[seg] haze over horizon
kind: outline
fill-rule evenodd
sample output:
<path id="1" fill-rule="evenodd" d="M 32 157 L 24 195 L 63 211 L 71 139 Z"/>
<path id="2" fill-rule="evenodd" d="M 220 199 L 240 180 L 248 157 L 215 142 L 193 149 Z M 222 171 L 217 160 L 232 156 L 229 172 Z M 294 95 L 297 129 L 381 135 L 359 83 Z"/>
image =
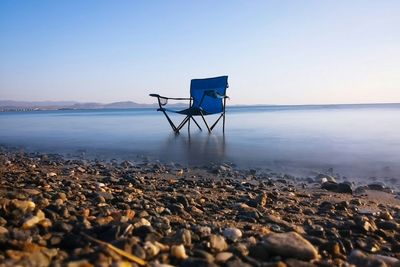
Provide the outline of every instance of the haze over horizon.
<path id="1" fill-rule="evenodd" d="M 149 92 L 170 96 L 188 96 L 190 79 L 225 75 L 229 75 L 230 87 L 227 94 L 231 97 L 230 104 L 304 104 L 389 103 L 400 102 L 400 29 L 400 1 L 393 1 L 217 1 L 188 2 L 182 1 L 156 1 L 148 2 L 120 1 L 116 2 L 102 1 L 17 1 L 5 0 L 0 2 L 0 99 L 22 101 L 70 101 L 107 103 L 121 101 L 132 101 L 140 103 L 155 103 L 154 99 L 148 97 Z"/>

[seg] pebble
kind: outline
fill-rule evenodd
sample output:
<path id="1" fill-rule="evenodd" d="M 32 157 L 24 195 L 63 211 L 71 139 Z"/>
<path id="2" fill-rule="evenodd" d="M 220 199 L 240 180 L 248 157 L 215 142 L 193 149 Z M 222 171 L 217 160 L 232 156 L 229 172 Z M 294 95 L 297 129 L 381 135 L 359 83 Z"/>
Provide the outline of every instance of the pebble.
<path id="1" fill-rule="evenodd" d="M 335 192 L 340 193 L 347 193 L 352 194 L 353 191 L 351 185 L 348 183 L 339 183 L 327 181 L 328 182 L 324 182 L 321 186 L 321 188 L 326 190 Z"/>
<path id="2" fill-rule="evenodd" d="M 218 252 L 225 251 L 228 247 L 228 245 L 225 240 L 223 236 L 217 235 L 211 235 L 210 238 L 210 248 Z"/>
<path id="3" fill-rule="evenodd" d="M 332 182 L 336 183 L 336 179 L 333 177 L 329 175 L 325 174 L 318 174 L 314 179 L 315 181 L 319 183 Z"/>
<path id="4" fill-rule="evenodd" d="M 265 238 L 265 242 L 267 251 L 277 255 L 288 257 L 292 257 L 297 259 L 308 260 L 317 259 L 319 255 L 317 250 L 311 243 L 295 232 L 288 232 L 286 233 L 271 233 Z"/>
<path id="5" fill-rule="evenodd" d="M 72 261 L 67 263 L 66 266 L 67 267 L 91 267 L 95 266 L 91 264 L 88 260 L 84 259 L 85 260 Z"/>
<path id="6" fill-rule="evenodd" d="M 151 224 L 148 220 L 144 218 L 140 218 L 134 225 L 135 228 L 138 228 L 142 226 L 151 226 Z"/>
<path id="7" fill-rule="evenodd" d="M 231 242 L 236 242 L 238 240 L 242 237 L 242 231 L 237 228 L 229 227 L 231 228 L 228 228 L 224 229 L 223 234 L 223 236 L 227 239 L 233 241 Z"/>
<path id="8" fill-rule="evenodd" d="M 0 235 L 3 235 L 8 234 L 9 230 L 8 232 L 8 229 L 2 226 L 0 226 Z"/>
<path id="9" fill-rule="evenodd" d="M 183 261 L 182 262 L 179 266 L 182 267 L 219 267 L 215 263 L 207 261 L 207 260 L 199 258 L 193 258 L 191 257 Z"/>
<path id="10" fill-rule="evenodd" d="M 380 221 L 382 222 L 378 222 L 377 225 L 378 228 L 386 230 L 396 230 L 400 229 L 399 224 L 393 221 Z"/>
<path id="11" fill-rule="evenodd" d="M 15 199 L 13 199 L 10 204 L 17 209 L 18 209 L 24 213 L 26 213 L 30 212 L 34 210 L 36 206 L 34 202 L 30 201 L 26 201 Z"/>
<path id="12" fill-rule="evenodd" d="M 176 258 L 179 259 L 185 259 L 189 257 L 186 254 L 185 248 L 182 244 L 180 245 L 172 245 L 171 248 L 171 255 Z"/>
<path id="13" fill-rule="evenodd" d="M 267 194 L 264 192 L 261 193 L 257 196 L 256 201 L 259 207 L 265 207 L 265 206 L 267 203 Z"/>
<path id="14" fill-rule="evenodd" d="M 48 174 L 47 172 L 47 177 L 53 177 L 57 176 L 57 173 L 53 172 L 49 172 Z"/>
<path id="15" fill-rule="evenodd" d="M 222 252 L 218 253 L 215 257 L 215 261 L 219 263 L 222 263 L 227 261 L 231 258 L 233 257 L 233 253 L 229 252 Z"/>
<path id="16" fill-rule="evenodd" d="M 146 241 L 144 245 L 144 250 L 145 250 L 147 255 L 151 258 L 157 255 L 160 251 L 160 247 L 154 244 L 150 241 Z"/>
<path id="17" fill-rule="evenodd" d="M 350 255 L 349 254 L 348 261 L 349 263 L 354 265 L 357 267 L 387 267 L 387 264 L 382 260 L 378 257 L 370 256 L 365 254 L 359 250 L 353 250 Z"/>
<path id="18" fill-rule="evenodd" d="M 191 246 L 191 232 L 189 230 L 185 229 L 181 229 L 177 231 L 175 237 L 175 241 L 184 245 L 185 246 Z"/>
<path id="19" fill-rule="evenodd" d="M 89 238 L 98 239 L 146 261 L 146 266 L 154 267 L 189 266 L 222 266 L 226 267 L 247 266 L 289 267 L 336 266 L 399 266 L 400 245 L 398 241 L 400 207 L 393 201 L 371 202 L 368 195 L 359 196 L 354 192 L 350 194 L 354 184 L 347 182 L 337 182 L 333 176 L 322 175 L 318 177 L 320 185 L 315 185 L 315 180 L 259 170 L 255 172 L 236 170 L 234 166 L 223 164 L 217 174 L 210 174 L 210 168 L 186 168 L 155 162 L 129 164 L 116 161 L 68 160 L 54 155 L 31 155 L 24 153 L 13 154 L 0 149 L 0 167 L 9 157 L 12 165 L 0 170 L 2 177 L 0 196 L 0 265 L 11 266 L 134 266 L 139 266 L 109 247 L 100 245 Z M 184 170 L 180 177 L 175 177 L 178 169 Z M 380 185 L 386 193 L 390 192 L 386 186 Z M 58 174 L 50 177 L 46 175 L 51 172 Z M 360 185 L 363 190 L 372 188 Z M 320 186 L 330 190 L 319 190 Z M 384 197 L 396 197 L 392 194 Z"/>
<path id="20" fill-rule="evenodd" d="M 45 214 L 40 210 L 39 209 L 36 215 L 31 217 L 24 222 L 22 226 L 24 230 L 25 229 L 29 229 L 31 228 L 40 222 L 45 219 Z"/>

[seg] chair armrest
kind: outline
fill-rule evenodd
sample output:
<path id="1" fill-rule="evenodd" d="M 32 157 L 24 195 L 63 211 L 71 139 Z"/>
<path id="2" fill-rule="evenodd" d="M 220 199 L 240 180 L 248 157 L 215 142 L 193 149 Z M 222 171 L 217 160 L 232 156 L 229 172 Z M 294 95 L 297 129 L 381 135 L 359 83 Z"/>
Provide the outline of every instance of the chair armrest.
<path id="1" fill-rule="evenodd" d="M 205 90 L 205 95 L 215 98 L 230 98 L 226 95 L 219 94 L 216 90 L 207 90 L 206 92 Z"/>
<path id="2" fill-rule="evenodd" d="M 149 96 L 154 97 L 167 99 L 176 100 L 192 100 L 192 98 L 177 98 L 169 97 L 161 96 L 157 94 L 149 94 Z"/>

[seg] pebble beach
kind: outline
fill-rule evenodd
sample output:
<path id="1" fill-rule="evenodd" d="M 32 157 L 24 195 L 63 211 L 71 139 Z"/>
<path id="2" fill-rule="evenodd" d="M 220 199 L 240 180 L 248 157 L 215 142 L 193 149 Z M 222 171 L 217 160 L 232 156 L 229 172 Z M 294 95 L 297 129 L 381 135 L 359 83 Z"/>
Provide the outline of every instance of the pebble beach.
<path id="1" fill-rule="evenodd" d="M 197 167 L 183 167 L 178 164 L 163 164 L 159 162 L 104 161 L 68 159 L 56 154 L 29 153 L 1 148 L 0 156 L 0 266 L 58 266 L 79 267 L 102 266 L 156 266 L 160 267 L 177 266 L 291 266 L 400 266 L 400 200 L 396 189 L 377 183 L 367 183 L 357 186 L 332 174 L 320 173 L 312 177 L 297 177 L 285 174 L 247 169 L 239 169 L 232 165 L 226 164 Z"/>

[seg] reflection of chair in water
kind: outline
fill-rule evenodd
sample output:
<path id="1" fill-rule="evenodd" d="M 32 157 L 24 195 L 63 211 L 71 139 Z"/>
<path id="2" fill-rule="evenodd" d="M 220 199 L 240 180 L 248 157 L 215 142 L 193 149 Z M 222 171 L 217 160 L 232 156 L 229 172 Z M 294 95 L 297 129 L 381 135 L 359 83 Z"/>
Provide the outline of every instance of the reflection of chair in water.
<path id="1" fill-rule="evenodd" d="M 220 76 L 220 77 L 201 79 L 195 79 L 191 80 L 190 93 L 190 98 L 172 98 L 161 96 L 157 94 L 149 94 L 153 97 L 157 97 L 159 106 L 158 111 L 162 111 L 166 117 L 173 130 L 178 133 L 187 122 L 190 125 L 190 120 L 193 120 L 200 130 L 202 129 L 194 118 L 194 116 L 201 116 L 209 132 L 211 132 L 220 119 L 223 118 L 223 132 L 225 128 L 225 109 L 227 96 L 226 95 L 226 90 L 228 87 L 228 76 Z M 163 107 L 167 104 L 169 99 L 172 100 L 189 100 L 189 108 L 179 111 L 167 109 Z M 168 115 L 167 112 L 172 112 L 184 115 L 187 115 L 180 124 L 176 127 Z M 218 114 L 220 115 L 210 128 L 204 116 Z"/>
<path id="2" fill-rule="evenodd" d="M 221 162 L 225 160 L 226 155 L 225 151 L 226 151 L 225 134 L 217 135 L 207 135 L 195 134 L 194 138 L 190 135 L 172 135 L 167 138 L 159 150 L 160 156 L 166 160 L 171 161 L 183 162 L 191 164 L 206 164 L 211 161 L 216 162 Z"/>

